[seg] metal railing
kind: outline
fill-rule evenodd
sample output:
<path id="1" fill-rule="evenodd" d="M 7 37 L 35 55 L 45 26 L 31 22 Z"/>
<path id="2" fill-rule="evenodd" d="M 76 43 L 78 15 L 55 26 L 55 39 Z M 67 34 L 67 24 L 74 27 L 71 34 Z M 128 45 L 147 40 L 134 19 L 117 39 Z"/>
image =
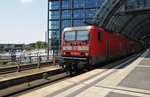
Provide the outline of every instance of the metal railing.
<path id="1" fill-rule="evenodd" d="M 49 58 L 49 60 L 47 55 L 46 55 L 42 56 L 0 56 L 0 68 L 3 67 L 11 66 L 20 65 L 20 66 L 26 64 L 38 64 L 46 62 L 51 62 L 55 63 L 55 60 L 58 60 L 58 58 L 52 55 L 49 56 Z"/>

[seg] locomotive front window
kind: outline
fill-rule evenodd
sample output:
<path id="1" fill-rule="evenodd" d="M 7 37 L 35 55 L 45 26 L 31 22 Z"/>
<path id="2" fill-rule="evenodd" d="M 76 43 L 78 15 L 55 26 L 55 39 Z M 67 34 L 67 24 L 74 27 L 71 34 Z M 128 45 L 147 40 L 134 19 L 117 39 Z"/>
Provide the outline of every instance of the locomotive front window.
<path id="1" fill-rule="evenodd" d="M 89 31 L 88 30 L 85 30 L 81 31 L 77 31 L 77 39 L 76 37 L 77 41 L 88 41 L 89 39 Z"/>
<path id="2" fill-rule="evenodd" d="M 75 39 L 75 31 L 68 31 L 64 33 L 64 40 L 67 41 L 74 41 Z"/>

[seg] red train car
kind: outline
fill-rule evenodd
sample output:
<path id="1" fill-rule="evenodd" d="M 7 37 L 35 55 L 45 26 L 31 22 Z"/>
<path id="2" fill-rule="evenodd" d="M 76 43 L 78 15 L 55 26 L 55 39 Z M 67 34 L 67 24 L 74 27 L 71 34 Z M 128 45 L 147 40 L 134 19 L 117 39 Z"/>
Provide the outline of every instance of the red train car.
<path id="1" fill-rule="evenodd" d="M 65 28 L 62 33 L 61 49 L 61 53 L 62 59 L 60 63 L 60 65 L 64 68 L 71 74 L 77 73 L 78 72 L 84 69 L 88 69 L 89 70 L 91 69 L 93 65 L 97 64 L 111 60 L 137 52 L 141 50 L 139 43 L 130 39 L 126 38 L 125 37 L 110 33 L 105 31 L 101 28 L 93 26 L 85 26 L 81 27 L 75 27 Z"/>

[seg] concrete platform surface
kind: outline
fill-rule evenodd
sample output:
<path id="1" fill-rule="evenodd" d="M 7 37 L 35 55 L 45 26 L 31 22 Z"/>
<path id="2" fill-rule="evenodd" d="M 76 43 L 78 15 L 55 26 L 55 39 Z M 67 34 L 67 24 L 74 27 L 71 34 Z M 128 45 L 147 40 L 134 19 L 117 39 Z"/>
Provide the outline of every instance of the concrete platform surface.
<path id="1" fill-rule="evenodd" d="M 145 52 L 139 57 L 135 61 L 131 62 L 135 57 L 130 58 L 126 61 L 120 64 L 116 64 L 116 67 L 115 67 L 111 69 L 103 68 L 99 68 L 91 71 L 72 78 L 68 79 L 64 81 L 59 82 L 55 84 L 44 87 L 40 89 L 35 90 L 19 96 L 20 97 L 150 97 L 150 69 L 149 62 L 150 64 L 149 57 L 150 53 L 148 50 Z M 122 68 L 123 65 L 128 65 L 126 66 Z"/>
<path id="2" fill-rule="evenodd" d="M 52 66 L 40 68 L 28 70 L 23 71 L 19 72 L 17 72 L 6 74 L 0 75 L 0 82 L 7 80 L 18 78 L 31 75 L 44 72 L 57 69 L 60 68 L 57 64 L 56 66 Z"/>

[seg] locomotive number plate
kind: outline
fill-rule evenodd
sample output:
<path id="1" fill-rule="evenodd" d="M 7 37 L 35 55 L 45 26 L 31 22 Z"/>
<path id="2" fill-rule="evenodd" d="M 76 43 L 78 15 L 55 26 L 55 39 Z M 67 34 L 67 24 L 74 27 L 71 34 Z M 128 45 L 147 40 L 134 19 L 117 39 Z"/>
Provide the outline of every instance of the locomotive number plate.
<path id="1" fill-rule="evenodd" d="M 78 50 L 78 46 L 73 46 L 73 50 Z"/>

